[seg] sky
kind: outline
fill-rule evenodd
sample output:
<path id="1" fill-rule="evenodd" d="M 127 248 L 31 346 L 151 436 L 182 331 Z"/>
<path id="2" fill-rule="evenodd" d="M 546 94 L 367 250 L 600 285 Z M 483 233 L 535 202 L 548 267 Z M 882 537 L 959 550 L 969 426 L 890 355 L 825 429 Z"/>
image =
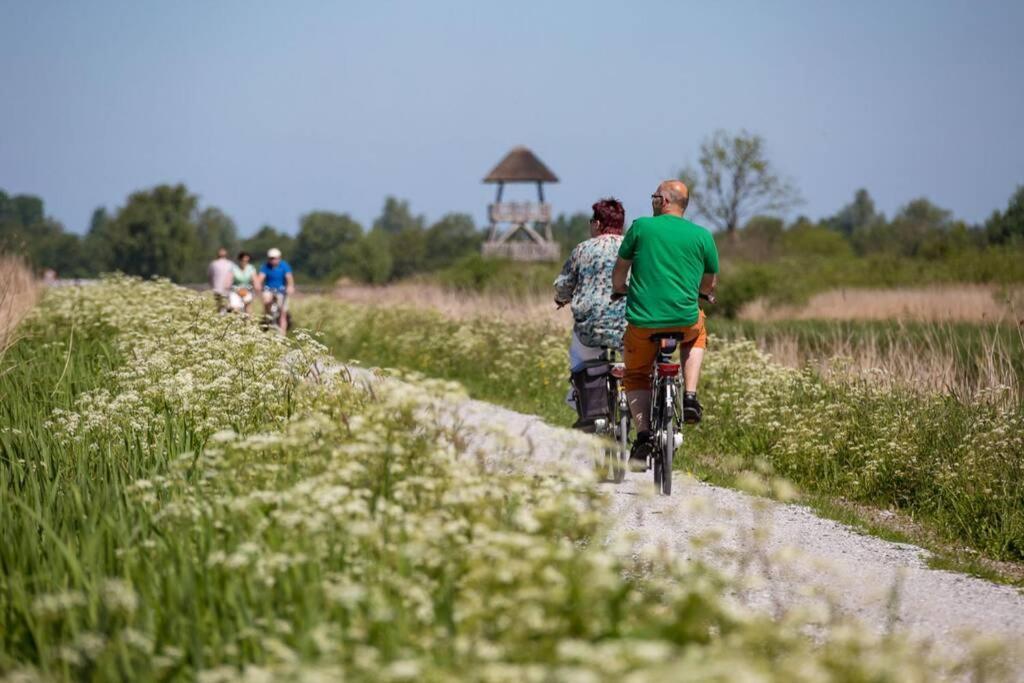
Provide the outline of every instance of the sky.
<path id="1" fill-rule="evenodd" d="M 0 190 L 42 196 L 48 213 L 74 232 L 84 232 L 96 206 L 116 210 L 134 190 L 183 181 L 205 206 L 219 206 L 247 236 L 266 223 L 294 234 L 301 215 L 315 209 L 348 213 L 368 227 L 389 194 L 408 199 L 414 211 L 434 220 L 451 211 L 472 213 L 481 225 L 495 189 L 480 180 L 514 145 L 526 144 L 561 178 L 545 194 L 556 212 L 586 211 L 600 196 L 620 197 L 630 218 L 650 212 L 649 196 L 660 180 L 695 162 L 701 141 L 718 129 L 763 135 L 771 162 L 798 187 L 805 203 L 795 211 L 816 218 L 834 213 L 864 186 L 889 216 L 914 197 L 925 196 L 969 222 L 981 222 L 1024 181 L 1024 3 L 933 0 L 650 2 L 461 1 L 399 2 L 104 1 L 0 0 Z M 508 188 L 506 198 L 529 198 L 529 187 Z"/>

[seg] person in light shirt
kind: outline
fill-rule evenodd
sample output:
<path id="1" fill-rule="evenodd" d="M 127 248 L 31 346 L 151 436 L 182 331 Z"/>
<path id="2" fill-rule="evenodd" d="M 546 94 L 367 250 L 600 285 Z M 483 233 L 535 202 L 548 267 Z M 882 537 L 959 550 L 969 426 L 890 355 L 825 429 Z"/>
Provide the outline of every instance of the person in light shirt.
<path id="1" fill-rule="evenodd" d="M 209 263 L 207 272 L 208 283 L 213 293 L 219 312 L 227 311 L 227 304 L 232 285 L 234 263 L 227 258 L 227 251 L 224 247 L 220 247 L 217 252 L 217 258 Z"/>

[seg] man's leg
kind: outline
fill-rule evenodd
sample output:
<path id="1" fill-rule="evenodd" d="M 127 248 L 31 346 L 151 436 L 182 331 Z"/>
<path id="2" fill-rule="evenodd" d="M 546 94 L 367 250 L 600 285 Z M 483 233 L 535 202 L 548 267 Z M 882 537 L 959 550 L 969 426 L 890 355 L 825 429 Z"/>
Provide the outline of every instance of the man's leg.
<path id="1" fill-rule="evenodd" d="M 288 326 L 288 321 L 287 308 L 288 298 L 286 294 L 281 294 L 279 302 L 279 326 L 282 334 L 287 334 Z"/>
<path id="2" fill-rule="evenodd" d="M 684 421 L 689 424 L 698 424 L 702 418 L 702 407 L 697 397 L 697 391 L 702 363 L 704 356 L 707 340 L 704 314 L 702 310 L 698 322 L 695 327 L 696 335 L 692 342 L 687 343 L 681 350 L 681 358 L 684 368 L 684 391 L 682 404 L 683 416 Z"/>
<path id="3" fill-rule="evenodd" d="M 650 432 L 650 407 L 651 395 L 650 374 L 657 351 L 657 343 L 650 340 L 651 330 L 636 328 L 628 324 L 623 341 L 625 372 L 623 383 L 631 416 L 636 430 L 636 436 L 630 456 L 632 470 L 641 470 L 646 468 L 649 451 L 651 447 Z"/>
<path id="4" fill-rule="evenodd" d="M 691 347 L 683 353 L 684 377 L 684 388 L 687 393 L 696 393 L 699 381 L 700 372 L 705 350 L 704 348 Z"/>

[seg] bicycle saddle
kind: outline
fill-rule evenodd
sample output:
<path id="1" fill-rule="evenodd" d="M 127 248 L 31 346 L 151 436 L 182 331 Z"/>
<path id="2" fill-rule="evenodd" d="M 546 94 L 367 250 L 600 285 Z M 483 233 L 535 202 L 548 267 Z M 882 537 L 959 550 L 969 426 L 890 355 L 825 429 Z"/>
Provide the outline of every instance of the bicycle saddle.
<path id="1" fill-rule="evenodd" d="M 650 341 L 658 342 L 664 340 L 670 340 L 678 342 L 684 341 L 686 337 L 686 334 L 682 332 L 662 332 L 653 334 L 649 338 Z"/>

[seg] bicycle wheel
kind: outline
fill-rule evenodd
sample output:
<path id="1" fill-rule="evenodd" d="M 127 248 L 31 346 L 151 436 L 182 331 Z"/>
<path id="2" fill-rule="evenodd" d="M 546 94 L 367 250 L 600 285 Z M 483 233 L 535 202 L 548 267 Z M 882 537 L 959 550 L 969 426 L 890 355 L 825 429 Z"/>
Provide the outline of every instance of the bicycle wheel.
<path id="1" fill-rule="evenodd" d="M 616 473 L 616 484 L 624 480 L 630 452 L 628 437 L 630 423 L 628 413 L 625 413 L 620 416 L 619 423 L 619 432 L 617 442 L 618 469 Z"/>
<path id="2" fill-rule="evenodd" d="M 659 459 L 662 461 L 661 491 L 663 495 L 671 495 L 672 481 L 672 466 L 675 447 L 674 440 L 674 426 L 672 417 L 670 416 L 664 421 L 663 430 L 664 439 Z"/>

